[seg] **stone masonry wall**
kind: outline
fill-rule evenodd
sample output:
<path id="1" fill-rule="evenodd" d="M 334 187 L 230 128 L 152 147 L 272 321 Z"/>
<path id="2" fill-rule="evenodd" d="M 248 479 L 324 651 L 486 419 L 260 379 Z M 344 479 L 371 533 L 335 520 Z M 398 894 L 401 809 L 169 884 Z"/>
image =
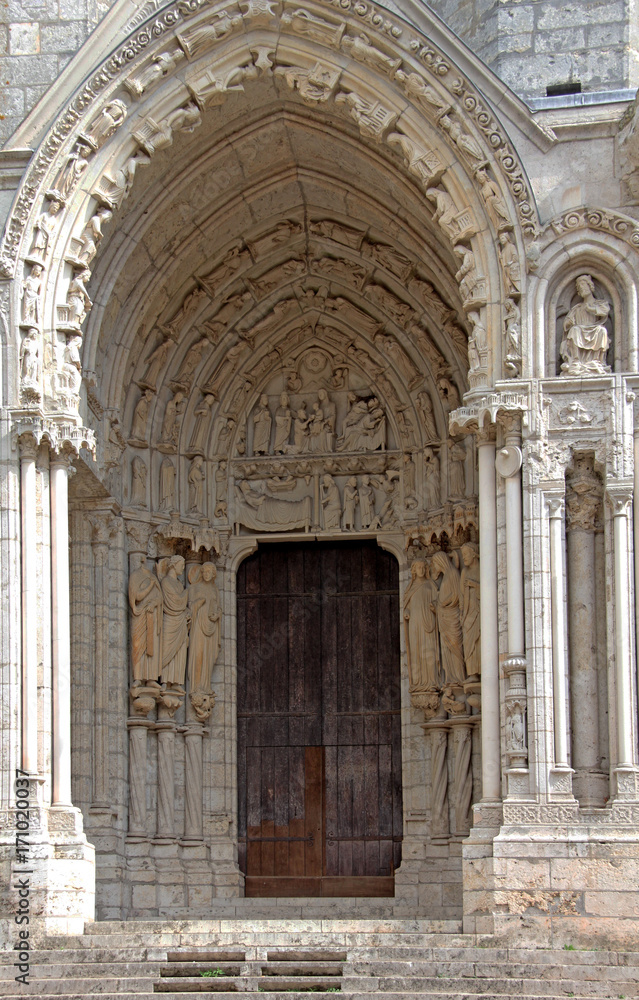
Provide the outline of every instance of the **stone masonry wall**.
<path id="1" fill-rule="evenodd" d="M 610 91 L 637 87 L 639 83 L 639 26 L 636 0 L 602 0 L 598 2 L 551 0 L 496 0 L 433 0 L 432 7 L 473 51 L 477 53 L 514 92 L 525 99 L 546 96 L 546 86 L 579 82 L 583 92 Z"/>

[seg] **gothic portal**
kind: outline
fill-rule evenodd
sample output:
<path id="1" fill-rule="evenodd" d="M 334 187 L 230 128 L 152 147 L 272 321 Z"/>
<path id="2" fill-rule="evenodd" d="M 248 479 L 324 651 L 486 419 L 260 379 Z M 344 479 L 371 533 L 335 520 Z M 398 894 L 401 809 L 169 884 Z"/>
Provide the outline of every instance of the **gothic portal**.
<path id="1" fill-rule="evenodd" d="M 15 866 L 16 767 L 27 783 L 38 874 L 35 915 L 46 930 L 74 930 L 90 918 L 211 917 L 220 901 L 248 894 L 382 895 L 396 915 L 463 918 L 465 929 L 516 938 L 522 927 L 537 940 L 625 941 L 636 932 L 636 903 L 621 873 L 636 863 L 639 804 L 635 605 L 636 534 L 639 239 L 634 111 L 624 90 L 577 100 L 516 95 L 426 5 L 318 0 L 150 0 L 134 12 L 119 0 L 10 139 L 0 162 L 3 190 L 14 190 L 0 253 L 2 549 L 3 871 Z M 27 44 L 24 25 L 11 44 Z"/>

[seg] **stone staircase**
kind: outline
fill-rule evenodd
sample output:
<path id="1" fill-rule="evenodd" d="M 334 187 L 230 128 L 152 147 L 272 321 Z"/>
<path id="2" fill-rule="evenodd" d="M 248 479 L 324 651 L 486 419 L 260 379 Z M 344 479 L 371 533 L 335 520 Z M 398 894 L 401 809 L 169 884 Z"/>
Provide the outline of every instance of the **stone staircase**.
<path id="1" fill-rule="evenodd" d="M 0 1000 L 35 995 L 46 1000 L 74 1000 L 97 996 L 104 1000 L 127 997 L 133 1000 L 179 1000 L 189 993 L 215 993 L 219 1000 L 269 994 L 269 1000 L 287 1000 L 312 994 L 325 1000 L 339 992 L 350 1000 L 365 1000 L 372 995 L 388 1000 L 417 996 L 431 1000 L 465 1000 L 477 996 L 507 1000 L 511 998 L 608 998 L 622 1000 L 639 997 L 639 952 L 624 952 L 528 949 L 496 946 L 489 937 L 461 933 L 459 922 L 422 919 L 305 917 L 273 919 L 250 915 L 248 905 L 243 917 L 205 920 L 107 921 L 87 925 L 84 935 L 69 937 L 50 937 L 32 954 L 29 985 L 14 982 L 14 952 L 0 952 Z"/>

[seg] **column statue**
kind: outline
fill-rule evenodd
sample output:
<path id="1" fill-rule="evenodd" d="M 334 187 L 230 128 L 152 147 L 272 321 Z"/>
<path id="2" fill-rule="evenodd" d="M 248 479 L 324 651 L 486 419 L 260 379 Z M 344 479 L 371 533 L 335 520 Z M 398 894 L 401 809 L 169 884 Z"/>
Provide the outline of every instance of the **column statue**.
<path id="1" fill-rule="evenodd" d="M 132 572 L 129 581 L 128 595 L 131 612 L 131 665 L 134 687 L 150 681 L 158 682 L 162 667 L 163 609 L 163 596 L 160 583 L 155 573 L 148 568 L 146 558 L 142 554 L 140 566 Z"/>
<path id="2" fill-rule="evenodd" d="M 191 693 L 200 692 L 207 694 L 211 692 L 211 673 L 219 655 L 221 640 L 221 612 L 219 604 L 219 592 L 215 583 L 216 569 L 213 563 L 207 562 L 201 566 L 197 565 L 191 567 L 189 571 L 188 605 L 191 613 L 191 623 L 188 654 L 188 675 Z"/>
<path id="3" fill-rule="evenodd" d="M 404 624 L 409 674 L 409 690 L 411 694 L 438 690 L 439 685 L 439 672 L 440 662 L 436 607 L 438 590 L 434 582 L 429 578 L 428 567 L 425 561 L 421 560 L 413 563 L 411 567 L 412 580 L 407 589 L 404 600 Z"/>

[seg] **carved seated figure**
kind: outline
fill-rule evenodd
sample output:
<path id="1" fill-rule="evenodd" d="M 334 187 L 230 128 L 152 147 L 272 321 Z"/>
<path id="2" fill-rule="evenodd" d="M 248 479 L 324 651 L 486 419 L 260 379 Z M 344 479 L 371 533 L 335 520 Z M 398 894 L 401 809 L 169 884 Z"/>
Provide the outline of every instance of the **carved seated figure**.
<path id="1" fill-rule="evenodd" d="M 609 317 L 610 303 L 603 299 L 596 299 L 593 278 L 589 275 L 583 274 L 576 279 L 576 289 L 582 301 L 573 306 L 569 311 L 564 321 L 564 336 L 561 344 L 560 351 L 563 361 L 561 368 L 562 374 L 569 376 L 593 375 L 609 373 L 611 369 L 605 362 L 609 341 L 608 332 L 603 323 Z"/>

